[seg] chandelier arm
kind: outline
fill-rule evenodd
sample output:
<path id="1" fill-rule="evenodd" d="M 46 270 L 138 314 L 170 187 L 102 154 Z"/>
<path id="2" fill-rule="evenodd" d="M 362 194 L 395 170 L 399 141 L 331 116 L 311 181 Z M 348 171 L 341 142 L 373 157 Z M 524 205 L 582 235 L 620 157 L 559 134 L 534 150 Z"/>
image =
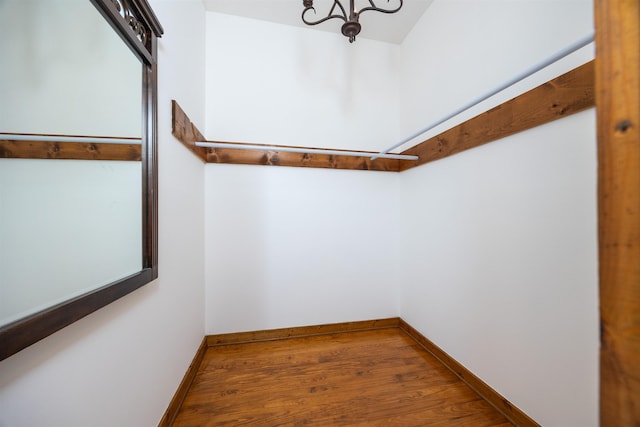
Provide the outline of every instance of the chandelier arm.
<path id="1" fill-rule="evenodd" d="M 346 18 L 340 15 L 331 15 L 321 19 L 317 21 L 307 21 L 304 16 L 304 12 L 303 11 L 302 18 L 303 22 L 308 25 L 317 25 L 331 19 L 337 18 L 342 20 L 346 22 Z M 308 8 L 304 11 L 309 10 Z"/>
<path id="2" fill-rule="evenodd" d="M 329 13 L 329 15 L 332 15 L 334 10 L 335 10 L 336 6 L 339 7 L 345 19 L 347 19 L 348 16 L 344 8 L 339 0 L 334 0 L 334 3 Z"/>
<path id="3" fill-rule="evenodd" d="M 371 5 L 370 7 L 366 7 L 361 9 L 358 13 L 358 15 L 366 11 L 375 11 L 390 14 L 396 13 L 397 12 L 402 8 L 403 4 L 403 0 L 399 0 L 400 2 L 399 6 L 395 9 L 390 10 L 388 9 L 383 9 L 376 6 L 373 0 L 368 0 Z M 389 0 L 386 1 L 389 2 Z"/>
<path id="4" fill-rule="evenodd" d="M 369 11 L 375 11 L 390 14 L 397 12 L 403 7 L 403 0 L 399 0 L 399 7 L 392 9 L 386 9 L 378 7 L 374 0 L 368 0 L 370 6 L 356 12 L 355 7 L 355 0 L 349 0 L 349 15 L 342 4 L 342 0 L 333 0 L 333 4 L 325 17 L 317 20 L 307 20 L 306 15 L 309 10 L 313 10 L 314 14 L 318 14 L 313 6 L 313 0 L 303 0 L 303 4 L 304 8 L 301 17 L 303 22 L 308 25 L 317 25 L 334 18 L 338 18 L 344 21 L 341 30 L 342 34 L 348 38 L 350 43 L 353 43 L 361 30 L 361 25 L 359 22 L 359 17 L 362 12 Z M 338 8 L 343 15 L 335 13 Z M 387 4 L 391 1 L 387 0 Z"/>
<path id="5" fill-rule="evenodd" d="M 309 10 L 313 10 L 315 14 L 317 12 L 313 6 L 306 7 L 303 11 L 301 16 L 304 23 L 308 25 L 316 25 L 324 22 L 331 19 L 337 18 L 342 20 L 346 23 L 348 21 L 346 12 L 342 5 L 338 0 L 334 0 L 334 3 L 326 17 L 321 19 L 317 21 L 308 21 L 305 19 L 305 15 Z M 336 9 L 336 5 L 341 11 L 343 15 L 334 14 L 334 10 Z"/>

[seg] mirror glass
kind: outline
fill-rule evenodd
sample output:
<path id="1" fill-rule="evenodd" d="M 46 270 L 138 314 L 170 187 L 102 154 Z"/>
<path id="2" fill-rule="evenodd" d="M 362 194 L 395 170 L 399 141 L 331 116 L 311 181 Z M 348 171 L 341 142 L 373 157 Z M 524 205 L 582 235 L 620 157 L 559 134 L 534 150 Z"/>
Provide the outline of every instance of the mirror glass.
<path id="1" fill-rule="evenodd" d="M 140 160 L 72 160 L 33 158 L 0 158 L 0 327 L 41 310 L 138 272 L 142 269 L 142 168 Z M 10 135 L 30 134 L 27 141 L 14 141 L 21 145 L 53 135 L 64 140 L 68 137 L 87 137 L 132 138 L 139 145 L 142 131 L 142 63 L 89 0 L 0 0 L 0 134 L 0 139 L 11 139 Z M 100 151 L 100 143 L 90 149 Z"/>

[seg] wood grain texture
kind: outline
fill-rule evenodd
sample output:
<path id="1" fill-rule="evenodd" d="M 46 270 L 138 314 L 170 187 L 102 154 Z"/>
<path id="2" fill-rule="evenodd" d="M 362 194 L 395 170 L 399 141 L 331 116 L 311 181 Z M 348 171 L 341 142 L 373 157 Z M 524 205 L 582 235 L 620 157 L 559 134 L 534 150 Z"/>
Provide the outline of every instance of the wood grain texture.
<path id="1" fill-rule="evenodd" d="M 170 427 L 173 423 L 184 400 L 197 374 L 208 347 L 206 336 L 202 341 L 192 361 L 185 374 L 168 407 L 158 425 L 158 427 Z"/>
<path id="2" fill-rule="evenodd" d="M 600 359 L 600 426 L 640 426 L 640 28 L 640 3 L 636 0 L 596 0 L 595 5 L 596 29 L 596 77 L 598 124 L 598 161 L 599 249 L 601 337 Z"/>
<path id="3" fill-rule="evenodd" d="M 400 318 L 391 318 L 349 322 L 286 328 L 214 335 L 208 335 L 206 338 L 209 346 L 275 340 L 297 337 L 302 337 L 335 333 L 380 329 L 393 327 L 397 327 L 400 322 Z"/>
<path id="4" fill-rule="evenodd" d="M 398 327 L 363 331 L 347 332 L 241 344 L 218 345 L 208 348 L 200 369 L 173 425 L 178 426 L 250 425 L 387 426 L 509 426 L 507 419 L 473 391 Z"/>
<path id="5" fill-rule="evenodd" d="M 132 161 L 141 161 L 141 144 L 94 143 L 64 142 L 51 142 L 34 140 L 32 141 L 16 141 L 0 139 L 0 158 L 41 159 L 61 159 L 84 160 L 109 160 Z"/>
<path id="6" fill-rule="evenodd" d="M 371 153 L 360 157 L 336 155 L 279 152 L 270 148 L 263 151 L 226 148 L 207 148 L 194 146 L 196 141 L 207 141 L 174 99 L 172 103 L 173 121 L 173 135 L 202 160 L 209 163 L 218 163 L 252 165 L 301 167 L 339 169 L 387 171 L 398 172 L 402 164 L 411 161 L 391 159 L 378 159 L 374 161 L 370 160 Z M 289 146 L 279 145 L 284 148 Z"/>
<path id="7" fill-rule="evenodd" d="M 409 163 L 413 161 L 391 159 L 382 159 L 370 160 L 371 154 L 361 156 L 350 156 L 304 153 L 281 152 L 269 149 L 264 151 L 223 148 L 207 148 L 207 163 L 223 163 L 253 165 L 302 167 L 317 168 L 360 170 L 398 172 L 403 163 Z"/>
<path id="8" fill-rule="evenodd" d="M 206 139 L 192 122 L 176 101 L 172 99 L 172 135 L 204 162 L 207 162 L 207 149 L 200 147 L 195 146 L 195 141 L 203 141 Z"/>
<path id="9" fill-rule="evenodd" d="M 409 163 L 403 163 L 401 170 L 405 170 L 467 150 L 567 116 L 595 106 L 594 85 L 594 65 L 592 61 L 575 69 L 469 120 L 402 152 L 408 155 L 418 155 L 420 160 Z"/>
<path id="10" fill-rule="evenodd" d="M 435 344 L 403 320 L 400 320 L 399 328 L 404 331 L 444 365 L 448 368 L 461 380 L 504 415 L 505 417 L 515 425 L 525 427 L 539 427 L 539 424 L 514 405 L 479 378 Z"/>

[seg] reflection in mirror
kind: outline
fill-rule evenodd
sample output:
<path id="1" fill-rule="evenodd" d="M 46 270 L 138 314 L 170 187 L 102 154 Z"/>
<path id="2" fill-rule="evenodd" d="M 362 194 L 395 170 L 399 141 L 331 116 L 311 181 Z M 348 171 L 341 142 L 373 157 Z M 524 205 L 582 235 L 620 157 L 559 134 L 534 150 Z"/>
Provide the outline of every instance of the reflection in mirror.
<path id="1" fill-rule="evenodd" d="M 141 167 L 139 162 L 74 160 L 0 159 L 0 283 L 0 326 L 139 271 L 141 267 Z M 5 134 L 40 134 L 141 137 L 141 64 L 92 4 L 86 0 L 2 0 L 0 4 L 0 56 L 7 61 L 0 69 L 0 93 L 4 94 L 1 100 L 0 131 Z"/>
<path id="2" fill-rule="evenodd" d="M 0 321 L 3 325 L 141 270 L 141 210 L 140 163 L 80 160 L 0 159 L 0 291 Z"/>
<path id="3" fill-rule="evenodd" d="M 0 68 L 0 87 L 1 99 L 0 132 L 13 133 L 141 137 L 141 63 L 88 0 L 0 0 L 0 56 L 4 65 Z"/>
<path id="4" fill-rule="evenodd" d="M 0 360 L 139 287 L 157 276 L 155 203 L 155 69 L 156 36 L 162 35 L 162 29 L 145 0 L 0 0 L 0 146 Z"/>
<path id="5" fill-rule="evenodd" d="M 0 159 L 0 283 L 0 326 L 47 307 L 141 270 L 141 168 L 139 162 L 71 160 L 52 161 L 36 159 Z M 0 132 L 8 134 L 42 134 L 141 137 L 141 64 L 90 2 L 83 0 L 5 0 L 0 3 L 0 57 L 8 59 L 0 71 L 0 93 L 4 94 L 1 100 Z"/>

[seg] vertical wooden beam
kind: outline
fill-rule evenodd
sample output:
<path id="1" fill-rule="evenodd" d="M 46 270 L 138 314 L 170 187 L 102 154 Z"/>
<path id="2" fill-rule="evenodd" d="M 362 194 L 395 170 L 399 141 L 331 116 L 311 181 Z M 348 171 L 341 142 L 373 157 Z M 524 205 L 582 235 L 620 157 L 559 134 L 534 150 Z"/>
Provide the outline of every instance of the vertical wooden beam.
<path id="1" fill-rule="evenodd" d="M 595 0 L 596 40 L 596 100 L 598 119 L 598 184 L 601 340 L 600 359 L 600 425 L 605 426 L 640 426 L 640 31 L 640 2 L 636 0 Z"/>

